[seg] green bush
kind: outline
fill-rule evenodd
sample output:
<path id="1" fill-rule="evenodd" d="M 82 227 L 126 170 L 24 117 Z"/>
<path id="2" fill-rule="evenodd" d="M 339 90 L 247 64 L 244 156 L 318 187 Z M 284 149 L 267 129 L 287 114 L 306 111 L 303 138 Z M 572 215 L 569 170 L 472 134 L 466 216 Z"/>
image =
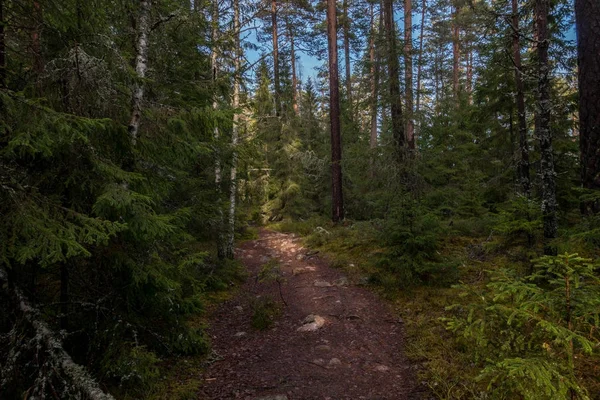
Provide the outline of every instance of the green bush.
<path id="1" fill-rule="evenodd" d="M 534 273 L 521 279 L 513 271 L 503 270 L 493 275 L 492 281 L 479 290 L 467 285 L 460 285 L 465 301 L 449 307 L 456 316 L 446 320 L 448 329 L 464 340 L 465 348 L 469 348 L 475 362 L 483 368 L 478 379 L 486 384 L 490 394 L 499 398 L 548 399 L 589 399 L 589 394 L 581 377 L 584 360 L 597 356 L 600 345 L 600 280 L 594 272 L 595 264 L 576 254 L 566 254 L 554 257 L 546 256 L 536 260 Z"/>

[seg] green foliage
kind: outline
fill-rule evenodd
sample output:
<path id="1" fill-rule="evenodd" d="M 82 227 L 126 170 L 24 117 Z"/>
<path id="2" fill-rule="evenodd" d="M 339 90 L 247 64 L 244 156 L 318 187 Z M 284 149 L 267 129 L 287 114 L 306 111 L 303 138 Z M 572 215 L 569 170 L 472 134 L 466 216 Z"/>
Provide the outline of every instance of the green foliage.
<path id="1" fill-rule="evenodd" d="M 474 361 L 483 367 L 478 379 L 486 383 L 488 390 L 496 396 L 518 396 L 527 399 L 556 399 L 577 398 L 588 399 L 589 395 L 580 377 L 581 362 L 587 357 L 598 357 L 597 350 L 600 343 L 600 282 L 595 271 L 596 265 L 589 260 L 574 254 L 565 254 L 554 257 L 546 256 L 535 261 L 535 272 L 521 279 L 507 269 L 494 274 L 492 281 L 480 289 L 465 285 L 459 286 L 464 292 L 464 300 L 450 308 L 456 316 L 447 319 L 448 328 L 462 338 L 468 346 L 472 346 Z"/>
<path id="2" fill-rule="evenodd" d="M 251 326 L 255 329 L 262 331 L 269 329 L 272 327 L 275 321 L 281 315 L 281 305 L 270 297 L 261 297 L 254 300 L 252 304 L 252 309 Z"/>
<path id="3" fill-rule="evenodd" d="M 417 283 L 436 284 L 444 285 L 454 282 L 457 278 L 457 262 L 440 255 L 440 249 L 446 230 L 439 217 L 423 208 L 418 202 L 411 200 L 405 200 L 397 205 L 385 222 L 382 238 L 389 247 L 388 253 L 377 262 L 381 272 L 375 274 L 372 279 L 376 282 L 384 283 L 384 286 L 389 286 L 392 282 L 399 287 L 408 287 Z M 384 277 L 385 273 L 392 276 Z"/>

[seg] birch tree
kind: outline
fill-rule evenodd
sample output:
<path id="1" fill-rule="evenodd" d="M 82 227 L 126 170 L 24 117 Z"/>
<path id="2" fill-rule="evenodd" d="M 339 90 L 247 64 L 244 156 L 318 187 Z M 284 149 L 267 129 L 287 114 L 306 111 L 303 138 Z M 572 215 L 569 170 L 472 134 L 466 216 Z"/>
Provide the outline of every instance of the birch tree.
<path id="1" fill-rule="evenodd" d="M 550 80 L 550 66 L 548 54 L 549 42 L 550 41 L 548 27 L 549 0 L 535 0 L 535 17 L 537 42 L 537 55 L 538 59 L 537 72 L 538 77 L 537 94 L 537 102 L 535 122 L 535 132 L 540 144 L 541 159 L 540 164 L 540 173 L 542 182 L 542 204 L 544 239 L 544 252 L 548 255 L 555 255 L 556 250 L 550 243 L 556 236 L 558 230 L 555 174 L 550 119 L 551 115 Z"/>
<path id="2" fill-rule="evenodd" d="M 243 56 L 241 47 L 240 28 L 240 19 L 239 0 L 233 0 L 234 57 L 233 88 L 232 107 L 234 112 L 233 117 L 232 137 L 231 138 L 232 155 L 230 177 L 230 192 L 228 222 L 228 233 L 226 249 L 226 257 L 232 259 L 234 258 L 235 216 L 236 212 L 237 182 L 237 148 L 239 136 L 240 118 L 239 107 L 240 107 L 241 61 Z"/>
<path id="3" fill-rule="evenodd" d="M 131 113 L 128 129 L 132 145 L 136 145 L 141 117 L 142 109 L 142 105 L 144 94 L 144 80 L 146 76 L 147 64 L 147 58 L 149 43 L 151 0 L 139 0 L 139 14 L 137 22 L 137 37 L 136 46 L 135 69 L 136 76 L 134 81 L 132 98 Z"/>

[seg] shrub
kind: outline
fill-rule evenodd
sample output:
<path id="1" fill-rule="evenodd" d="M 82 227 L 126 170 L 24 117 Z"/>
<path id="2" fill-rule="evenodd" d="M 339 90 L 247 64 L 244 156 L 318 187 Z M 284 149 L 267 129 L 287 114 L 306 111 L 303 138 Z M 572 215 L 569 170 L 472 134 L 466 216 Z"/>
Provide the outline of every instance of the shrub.
<path id="1" fill-rule="evenodd" d="M 586 358 L 597 354 L 600 341 L 600 281 L 594 272 L 595 265 L 588 259 L 566 253 L 557 257 L 546 256 L 536 260 L 534 273 L 524 278 L 517 277 L 514 272 L 504 270 L 494 275 L 492 281 L 479 290 L 470 289 L 468 285 L 461 285 L 466 301 L 462 304 L 449 307 L 456 313 L 454 317 L 446 320 L 448 329 L 459 335 L 473 351 L 474 360 L 483 367 L 478 379 L 486 383 L 489 393 L 503 398 L 546 399 L 589 399 L 579 368 Z"/>

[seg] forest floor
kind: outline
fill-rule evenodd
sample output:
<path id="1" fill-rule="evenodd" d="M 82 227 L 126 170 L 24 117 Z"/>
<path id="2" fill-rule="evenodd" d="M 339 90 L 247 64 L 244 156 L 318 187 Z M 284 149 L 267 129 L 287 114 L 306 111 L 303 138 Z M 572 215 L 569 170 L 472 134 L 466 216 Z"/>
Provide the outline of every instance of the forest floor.
<path id="1" fill-rule="evenodd" d="M 395 316 L 390 306 L 371 291 L 343 275 L 341 271 L 330 267 L 326 261 L 301 245 L 300 238 L 292 234 L 278 233 L 262 229 L 259 233 L 259 239 L 241 243 L 236 255 L 248 269 L 249 277 L 237 295 L 219 306 L 212 315 L 210 332 L 213 348 L 210 364 L 203 373 L 199 399 L 303 400 L 380 399 L 422 399 L 422 389 L 415 383 L 414 370 L 404 356 L 404 336 L 402 320 Z"/>

